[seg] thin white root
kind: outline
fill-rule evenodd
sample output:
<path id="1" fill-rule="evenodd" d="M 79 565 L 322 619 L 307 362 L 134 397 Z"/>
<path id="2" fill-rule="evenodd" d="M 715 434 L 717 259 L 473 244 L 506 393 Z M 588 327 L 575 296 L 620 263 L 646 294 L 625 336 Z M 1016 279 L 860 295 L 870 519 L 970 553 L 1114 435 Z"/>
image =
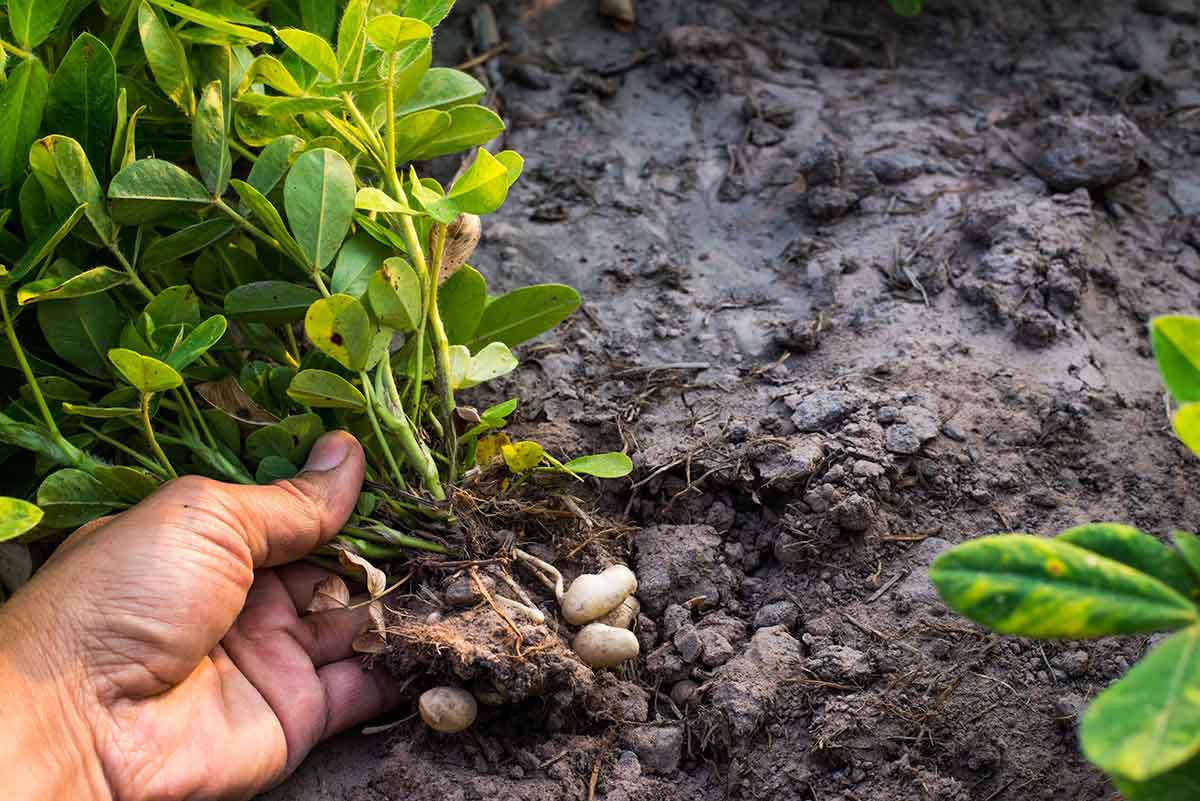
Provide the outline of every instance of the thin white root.
<path id="1" fill-rule="evenodd" d="M 552 565 L 520 549 L 513 548 L 513 556 L 525 564 L 536 577 L 555 593 L 556 600 L 561 605 L 565 591 L 564 580 L 560 571 Z"/>
<path id="2" fill-rule="evenodd" d="M 494 594 L 492 599 L 498 604 L 513 612 L 517 612 L 536 624 L 541 624 L 545 623 L 545 616 L 540 610 L 523 604 L 498 594 Z"/>

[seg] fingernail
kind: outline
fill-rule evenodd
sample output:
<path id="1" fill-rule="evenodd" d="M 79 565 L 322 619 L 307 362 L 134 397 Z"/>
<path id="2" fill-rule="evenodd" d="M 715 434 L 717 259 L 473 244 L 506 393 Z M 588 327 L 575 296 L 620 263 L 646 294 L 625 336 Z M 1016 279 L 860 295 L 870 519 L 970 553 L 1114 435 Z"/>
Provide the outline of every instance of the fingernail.
<path id="1" fill-rule="evenodd" d="M 314 445 L 303 468 L 302 472 L 322 472 L 332 470 L 340 466 L 348 457 L 352 443 L 349 437 L 339 433 L 330 433 L 321 437 Z"/>

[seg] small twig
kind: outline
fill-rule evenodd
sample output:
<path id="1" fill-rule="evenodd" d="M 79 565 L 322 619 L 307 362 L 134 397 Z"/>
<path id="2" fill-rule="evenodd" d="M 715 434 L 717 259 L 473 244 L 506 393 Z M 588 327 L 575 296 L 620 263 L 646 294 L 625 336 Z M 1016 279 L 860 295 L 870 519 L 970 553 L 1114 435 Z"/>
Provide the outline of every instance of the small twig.
<path id="1" fill-rule="evenodd" d="M 908 574 L 907 572 L 900 572 L 890 579 L 866 600 L 865 603 L 869 604 L 874 602 Z"/>
<path id="2" fill-rule="evenodd" d="M 500 54 L 507 50 L 509 46 L 509 42 L 501 42 L 501 43 L 478 55 L 463 62 L 455 67 L 459 70 L 467 70 L 485 63 Z"/>

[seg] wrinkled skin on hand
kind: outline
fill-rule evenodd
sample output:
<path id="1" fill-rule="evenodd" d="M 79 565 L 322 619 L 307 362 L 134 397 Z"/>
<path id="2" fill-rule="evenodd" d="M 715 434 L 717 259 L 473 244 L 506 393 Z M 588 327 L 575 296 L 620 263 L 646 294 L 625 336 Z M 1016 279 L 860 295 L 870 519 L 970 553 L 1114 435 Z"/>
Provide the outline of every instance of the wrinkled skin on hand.
<path id="1" fill-rule="evenodd" d="M 317 442 L 301 475 L 266 487 L 241 487 L 192 476 L 176 480 L 130 510 L 75 531 L 34 579 L 0 611 L 0 759 L 17 781 L 9 798 L 246 799 L 287 777 L 315 744 L 335 733 L 387 710 L 396 691 L 384 672 L 365 670 L 350 645 L 366 619 L 366 608 L 302 614 L 325 571 L 297 560 L 336 534 L 352 512 L 363 477 L 363 450 L 349 434 L 333 433 Z"/>

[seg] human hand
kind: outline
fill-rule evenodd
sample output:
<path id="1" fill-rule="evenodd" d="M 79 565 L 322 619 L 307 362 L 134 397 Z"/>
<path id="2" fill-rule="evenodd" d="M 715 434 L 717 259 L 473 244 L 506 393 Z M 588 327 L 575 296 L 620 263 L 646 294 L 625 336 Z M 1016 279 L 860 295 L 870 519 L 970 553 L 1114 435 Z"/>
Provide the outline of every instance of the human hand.
<path id="1" fill-rule="evenodd" d="M 87 525 L 68 538 L 34 579 L 0 610 L 0 761 L 13 799 L 246 799 L 290 774 L 310 749 L 324 738 L 386 710 L 394 701 L 394 688 L 383 671 L 364 671 L 350 646 L 366 618 L 366 608 L 301 616 L 325 571 L 304 563 L 290 564 L 336 534 L 352 512 L 363 477 L 363 450 L 349 434 L 328 434 L 315 444 L 304 471 L 296 478 L 260 488 L 229 485 L 197 477 L 180 478 L 128 511 Z"/>

